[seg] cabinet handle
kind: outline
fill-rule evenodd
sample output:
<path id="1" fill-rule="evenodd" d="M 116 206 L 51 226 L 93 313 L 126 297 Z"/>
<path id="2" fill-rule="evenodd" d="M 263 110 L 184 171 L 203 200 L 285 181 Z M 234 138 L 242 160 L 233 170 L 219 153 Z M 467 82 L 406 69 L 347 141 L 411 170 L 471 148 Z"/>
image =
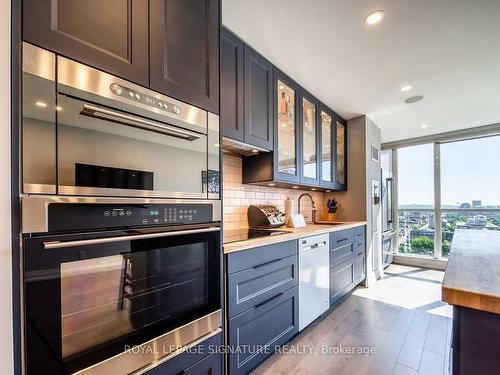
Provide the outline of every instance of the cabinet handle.
<path id="1" fill-rule="evenodd" d="M 254 269 L 258 269 L 259 268 L 270 264 L 273 263 L 277 262 L 285 258 L 280 258 L 278 259 L 272 260 L 267 262 L 253 267 Z"/>
<path id="2" fill-rule="evenodd" d="M 257 304 L 256 306 L 255 304 L 255 308 L 256 308 L 260 307 L 277 298 L 284 294 L 284 292 L 281 293 L 270 298 L 262 302 Z"/>
<path id="3" fill-rule="evenodd" d="M 358 256 L 364 253 L 362 252 L 361 252 L 357 254 Z"/>
<path id="4" fill-rule="evenodd" d="M 338 242 L 337 243 L 349 240 L 349 238 L 344 238 L 336 241 Z"/>

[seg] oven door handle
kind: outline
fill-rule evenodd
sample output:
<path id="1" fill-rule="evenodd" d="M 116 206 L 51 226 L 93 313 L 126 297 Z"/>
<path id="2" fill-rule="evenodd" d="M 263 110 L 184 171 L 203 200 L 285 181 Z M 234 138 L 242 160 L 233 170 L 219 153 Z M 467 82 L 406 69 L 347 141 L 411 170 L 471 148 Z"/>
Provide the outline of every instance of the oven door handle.
<path id="1" fill-rule="evenodd" d="M 192 132 L 183 130 L 139 117 L 111 110 L 88 104 L 84 104 L 79 114 L 99 119 L 106 120 L 125 125 L 151 131 L 157 132 L 166 135 L 192 141 L 199 139 L 202 136 Z"/>
<path id="2" fill-rule="evenodd" d="M 220 227 L 211 227 L 207 228 L 184 230 L 168 232 L 163 232 L 143 234 L 112 237 L 82 240 L 66 241 L 51 241 L 43 243 L 44 249 L 47 250 L 81 246 L 102 244 L 125 241 L 133 240 L 146 239 L 177 236 L 191 234 L 195 234 L 211 232 L 220 231 Z"/>

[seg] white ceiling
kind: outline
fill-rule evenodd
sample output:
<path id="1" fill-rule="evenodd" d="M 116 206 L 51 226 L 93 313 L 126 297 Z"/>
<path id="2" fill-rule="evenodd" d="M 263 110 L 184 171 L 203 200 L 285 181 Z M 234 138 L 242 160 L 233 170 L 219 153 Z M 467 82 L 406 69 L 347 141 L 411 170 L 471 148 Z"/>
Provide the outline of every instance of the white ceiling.
<path id="1" fill-rule="evenodd" d="M 222 0 L 222 18 L 224 24 L 317 97 L 347 119 L 366 114 L 382 129 L 382 142 L 387 142 L 500 122 L 500 0 L 229 0 Z M 366 26 L 363 21 L 367 13 L 379 9 L 385 11 L 385 17 L 379 25 Z M 413 104 L 403 104 L 404 99 L 414 95 L 425 95 L 424 101 Z M 400 92 L 400 87 L 408 82 L 415 87 L 407 93 Z M 420 128 L 422 123 L 429 124 L 427 129 Z"/>

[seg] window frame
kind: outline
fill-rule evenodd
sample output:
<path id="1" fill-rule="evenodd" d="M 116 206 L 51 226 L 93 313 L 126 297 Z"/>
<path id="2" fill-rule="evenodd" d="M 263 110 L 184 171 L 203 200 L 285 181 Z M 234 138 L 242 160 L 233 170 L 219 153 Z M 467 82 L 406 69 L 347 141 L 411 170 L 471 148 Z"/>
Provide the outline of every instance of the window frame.
<path id="1" fill-rule="evenodd" d="M 382 149 L 392 149 L 392 166 L 394 182 L 393 203 L 393 213 L 394 217 L 399 217 L 399 212 L 432 212 L 434 215 L 434 246 L 433 259 L 437 259 L 447 261 L 447 258 L 442 258 L 442 213 L 465 213 L 469 214 L 478 213 L 500 213 L 500 208 L 442 208 L 441 201 L 441 144 L 464 141 L 487 137 L 500 136 L 500 133 L 486 135 L 479 135 L 461 138 L 450 137 L 450 140 L 442 139 L 432 141 L 429 139 L 414 142 L 406 141 L 402 142 L 399 146 L 396 143 L 383 145 Z M 398 149 L 424 144 L 433 144 L 433 164 L 434 180 L 433 184 L 434 200 L 434 208 L 430 209 L 415 209 L 399 208 L 398 191 L 398 176 L 397 172 L 398 164 Z M 401 256 L 417 258 L 422 258 L 422 255 L 403 253 L 399 253 L 400 240 L 399 237 L 399 220 L 395 220 L 394 225 L 395 234 L 393 240 L 395 244 L 394 253 Z"/>

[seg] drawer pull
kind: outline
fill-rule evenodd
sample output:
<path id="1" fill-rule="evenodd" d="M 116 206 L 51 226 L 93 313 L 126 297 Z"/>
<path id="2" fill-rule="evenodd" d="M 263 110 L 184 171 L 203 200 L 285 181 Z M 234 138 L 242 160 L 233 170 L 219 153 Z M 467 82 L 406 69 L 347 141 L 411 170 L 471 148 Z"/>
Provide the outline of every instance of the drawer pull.
<path id="1" fill-rule="evenodd" d="M 363 252 L 361 252 L 357 254 L 358 256 L 363 254 Z"/>
<path id="2" fill-rule="evenodd" d="M 267 262 L 253 267 L 254 269 L 258 269 L 259 268 L 270 264 L 273 263 L 280 261 L 285 258 L 280 258 L 278 259 L 272 260 Z"/>
<path id="3" fill-rule="evenodd" d="M 255 308 L 256 308 L 260 307 L 277 298 L 284 294 L 284 292 L 281 293 L 270 298 L 262 302 L 257 304 L 256 306 L 255 304 Z"/>
<path id="4" fill-rule="evenodd" d="M 337 243 L 349 240 L 349 238 L 344 238 L 336 241 L 338 242 Z"/>

